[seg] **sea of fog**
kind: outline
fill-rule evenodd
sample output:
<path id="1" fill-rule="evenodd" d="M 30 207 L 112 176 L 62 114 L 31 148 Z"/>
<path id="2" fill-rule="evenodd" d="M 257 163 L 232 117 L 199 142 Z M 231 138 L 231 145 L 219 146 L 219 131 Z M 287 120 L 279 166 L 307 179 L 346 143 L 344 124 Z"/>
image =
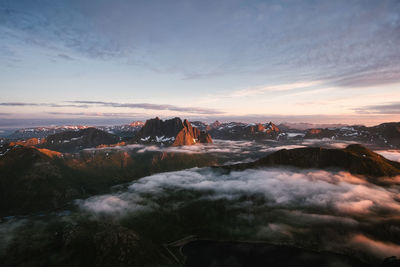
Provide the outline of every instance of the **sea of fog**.
<path id="1" fill-rule="evenodd" d="M 400 195 L 398 186 L 381 187 L 370 183 L 361 177 L 357 177 L 345 172 L 330 172 L 318 170 L 297 170 L 272 168 L 266 169 L 252 169 L 227 173 L 209 168 L 196 168 L 182 171 L 162 173 L 143 178 L 129 185 L 126 189 L 116 193 L 103 195 L 77 201 L 81 209 L 99 216 L 107 215 L 121 219 L 144 214 L 162 213 L 179 214 L 183 210 L 196 206 L 195 201 L 209 208 L 209 212 L 213 213 L 213 202 L 223 201 L 226 206 L 222 209 L 230 218 L 216 218 L 222 222 L 228 221 L 225 232 L 244 240 L 260 240 L 273 242 L 294 244 L 312 248 L 317 244 L 318 249 L 373 255 L 378 258 L 400 254 L 400 226 Z M 200 219 L 199 224 L 207 223 Z M 209 221 L 210 225 L 217 223 Z"/>

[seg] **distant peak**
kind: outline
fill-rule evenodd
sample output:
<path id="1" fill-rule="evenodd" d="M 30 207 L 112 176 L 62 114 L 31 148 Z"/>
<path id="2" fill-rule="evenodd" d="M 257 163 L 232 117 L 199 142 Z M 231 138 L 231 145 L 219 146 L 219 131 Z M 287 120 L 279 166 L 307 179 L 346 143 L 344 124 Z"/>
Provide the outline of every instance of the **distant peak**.
<path id="1" fill-rule="evenodd" d="M 143 126 L 144 124 L 144 122 L 140 121 L 135 121 L 131 123 L 128 125 L 134 127 Z"/>

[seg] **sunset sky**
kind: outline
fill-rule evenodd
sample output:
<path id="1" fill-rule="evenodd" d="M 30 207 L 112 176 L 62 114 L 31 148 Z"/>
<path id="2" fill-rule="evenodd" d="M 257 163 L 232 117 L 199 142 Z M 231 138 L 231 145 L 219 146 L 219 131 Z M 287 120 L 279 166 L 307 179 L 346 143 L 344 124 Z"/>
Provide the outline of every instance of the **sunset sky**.
<path id="1" fill-rule="evenodd" d="M 329 123 L 350 123 L 372 125 L 387 121 L 400 121 L 400 0 L 322 1 L 279 1 L 199 0 L 161 1 L 93 0 L 0 0 L 0 127 L 31 120 L 44 123 L 72 122 L 84 119 L 88 122 L 106 123 L 139 120 L 157 116 L 164 118 L 178 116 L 192 119 L 230 121 L 259 121 Z"/>

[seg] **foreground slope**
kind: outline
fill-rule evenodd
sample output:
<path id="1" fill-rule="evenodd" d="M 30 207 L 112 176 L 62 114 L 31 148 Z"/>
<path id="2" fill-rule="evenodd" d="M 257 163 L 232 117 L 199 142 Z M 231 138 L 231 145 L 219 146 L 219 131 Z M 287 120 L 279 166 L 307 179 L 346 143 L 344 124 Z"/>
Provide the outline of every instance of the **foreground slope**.
<path id="1" fill-rule="evenodd" d="M 139 153 L 135 150 L 114 150 L 110 149 L 84 150 L 76 154 L 63 154 L 48 149 L 25 146 L 9 146 L 0 150 L 0 216 L 33 213 L 62 208 L 70 201 L 77 198 L 87 197 L 95 194 L 107 192 L 111 186 L 127 182 L 149 175 L 160 172 L 179 170 L 188 168 L 215 165 L 215 158 L 201 154 L 195 154 L 189 155 L 182 153 L 153 152 Z"/>

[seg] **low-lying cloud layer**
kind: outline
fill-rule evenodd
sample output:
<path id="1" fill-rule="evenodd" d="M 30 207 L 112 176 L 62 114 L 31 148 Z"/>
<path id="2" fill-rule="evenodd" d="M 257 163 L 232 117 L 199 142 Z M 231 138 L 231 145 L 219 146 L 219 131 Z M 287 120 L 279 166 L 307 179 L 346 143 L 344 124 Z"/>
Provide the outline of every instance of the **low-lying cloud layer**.
<path id="1" fill-rule="evenodd" d="M 200 144 L 188 146 L 173 147 L 169 146 L 152 145 L 134 144 L 123 146 L 84 149 L 83 152 L 93 152 L 93 151 L 117 153 L 121 151 L 142 154 L 152 152 L 181 153 L 186 154 L 210 154 L 214 155 L 222 161 L 219 162 L 226 165 L 236 163 L 253 161 L 266 155 L 281 149 L 293 149 L 307 146 L 300 143 L 293 143 L 282 145 L 275 141 L 267 141 L 263 143 L 252 141 L 243 141 L 221 140 L 216 139 L 210 144 Z M 325 142 L 327 146 L 332 146 Z M 331 143 L 335 145 L 337 143 Z"/>
<path id="2" fill-rule="evenodd" d="M 155 145 L 132 144 L 123 146 L 84 149 L 83 152 L 90 152 L 97 151 L 101 153 L 103 152 L 118 153 L 122 151 L 134 154 L 141 154 L 155 152 L 177 153 L 190 154 L 211 154 L 220 160 L 219 164 L 229 165 L 238 163 L 254 161 L 269 154 L 282 149 L 292 149 L 306 147 L 324 147 L 329 148 L 342 149 L 357 142 L 326 139 L 316 139 L 294 140 L 288 142 L 284 144 L 271 140 L 263 142 L 223 140 L 214 139 L 212 144 L 200 144 L 189 146 L 185 146 L 175 147 Z M 400 161 L 400 152 L 396 150 L 378 150 L 376 152 L 391 160 Z"/>
<path id="3" fill-rule="evenodd" d="M 154 152 L 161 152 L 184 153 L 192 154 L 213 153 L 228 153 L 232 155 L 240 154 L 242 155 L 256 153 L 254 152 L 262 153 L 273 152 L 282 149 L 291 149 L 312 146 L 321 146 L 331 148 L 344 148 L 350 144 L 356 143 L 349 141 L 338 141 L 314 139 L 289 142 L 286 144 L 279 143 L 273 140 L 267 140 L 264 142 L 249 141 L 241 140 L 243 141 L 224 140 L 214 139 L 212 144 L 200 144 L 188 146 L 173 147 L 154 145 L 146 145 L 138 144 L 123 146 L 100 148 L 95 148 L 85 149 L 86 151 L 97 150 L 137 150 L 137 153 Z"/>
<path id="4" fill-rule="evenodd" d="M 300 237 L 306 234 L 308 240 L 318 239 L 321 249 L 349 249 L 358 253 L 369 253 L 379 258 L 389 256 L 400 249 L 400 245 L 373 228 L 380 224 L 398 222 L 400 217 L 399 191 L 395 188 L 385 188 L 369 183 L 365 180 L 345 172 L 334 173 L 317 170 L 301 171 L 297 170 L 269 169 L 250 170 L 226 173 L 209 168 L 195 169 L 158 174 L 143 178 L 133 183 L 124 191 L 114 194 L 93 197 L 78 202 L 82 209 L 98 214 L 118 215 L 122 218 L 126 216 L 139 216 L 144 213 L 166 213 L 177 214 L 186 209 L 195 202 L 215 203 L 226 201 L 228 210 L 235 210 L 234 215 L 228 219 L 232 224 L 225 227 L 237 227 L 230 231 L 238 231 L 242 238 L 275 242 L 283 241 L 307 245 Z M 387 229 L 393 237 L 400 236 L 400 228 Z M 381 247 L 389 246 L 391 250 L 378 249 L 374 251 L 371 247 Z M 214 206 L 210 204 L 210 214 Z M 332 237 L 333 232 L 336 236 Z"/>

